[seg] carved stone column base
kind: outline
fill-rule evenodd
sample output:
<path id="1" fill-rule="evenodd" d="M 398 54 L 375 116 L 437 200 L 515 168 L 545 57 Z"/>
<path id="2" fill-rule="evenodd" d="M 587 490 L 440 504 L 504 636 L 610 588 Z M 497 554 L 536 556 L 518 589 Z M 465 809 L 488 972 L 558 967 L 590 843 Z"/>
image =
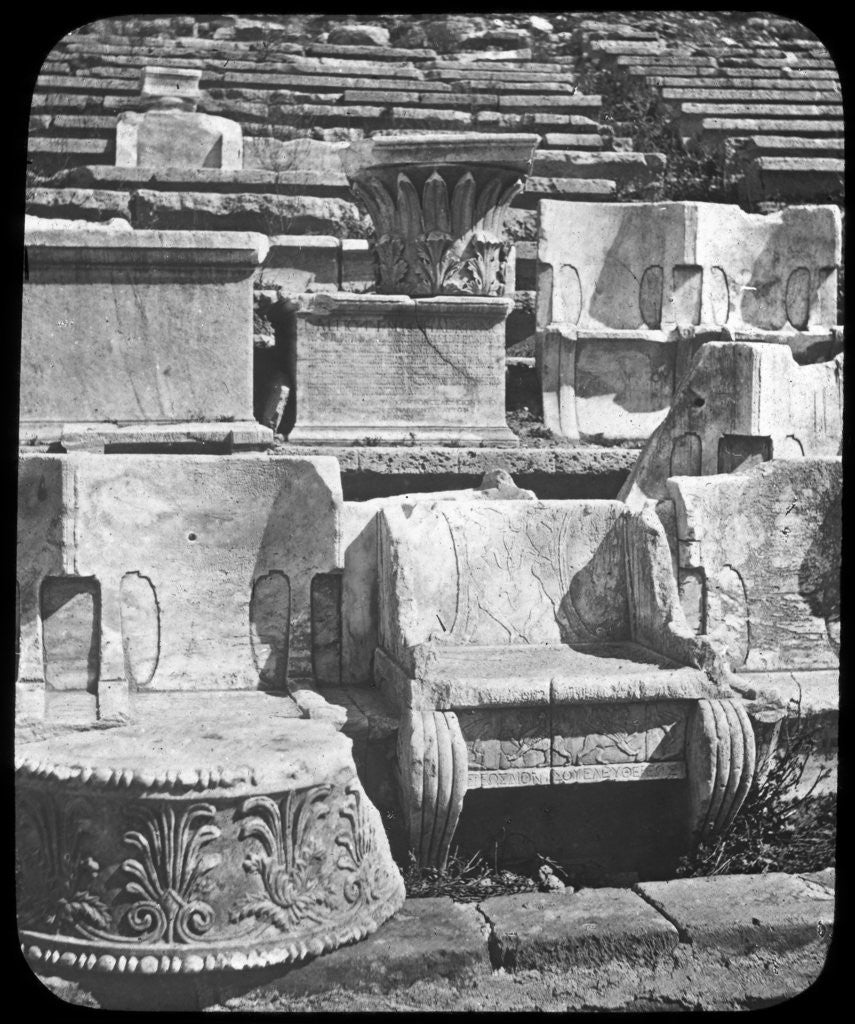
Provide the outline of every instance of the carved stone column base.
<path id="1" fill-rule="evenodd" d="M 16 863 L 19 929 L 24 953 L 40 970 L 80 971 L 122 975 L 192 974 L 293 963 L 365 937 L 400 908 L 406 895 L 377 811 L 362 791 L 351 756 L 351 741 L 325 722 L 282 719 L 274 711 L 267 715 L 198 715 L 190 726 L 187 718 L 66 732 L 19 744 L 16 753 Z"/>
<path id="2" fill-rule="evenodd" d="M 406 711 L 402 717 L 398 735 L 398 756 L 403 802 L 408 823 L 410 847 L 422 867 L 444 868 L 447 860 L 451 839 L 457 826 L 467 786 L 468 756 L 456 713 L 436 711 Z"/>
<path id="3" fill-rule="evenodd" d="M 739 810 L 748 792 L 755 772 L 756 760 L 755 740 L 750 721 L 741 701 L 726 699 L 703 699 L 698 701 L 688 729 L 687 742 L 687 770 L 690 790 L 691 812 L 690 826 L 693 843 L 709 841 L 728 827 Z"/>

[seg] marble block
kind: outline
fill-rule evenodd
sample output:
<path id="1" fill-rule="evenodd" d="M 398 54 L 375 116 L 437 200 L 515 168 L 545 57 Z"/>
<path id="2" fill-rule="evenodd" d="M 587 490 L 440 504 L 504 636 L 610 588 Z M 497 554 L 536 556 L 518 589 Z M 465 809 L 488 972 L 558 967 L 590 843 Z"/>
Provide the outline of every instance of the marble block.
<path id="1" fill-rule="evenodd" d="M 650 500 L 667 498 L 666 481 L 671 476 L 705 476 L 742 470 L 758 462 L 781 458 L 837 455 L 841 451 L 843 408 L 843 354 L 826 363 L 798 366 L 787 346 L 754 342 L 707 342 L 700 347 L 662 423 L 652 434 L 617 497 L 635 508 Z"/>
<path id="2" fill-rule="evenodd" d="M 338 657 L 338 647 L 324 643 L 330 632 L 336 635 L 335 616 L 324 611 L 324 602 L 341 569 L 341 488 L 337 461 L 327 457 L 274 457 L 258 454 L 228 456 L 63 454 L 25 455 L 19 460 L 17 573 L 20 617 L 19 684 L 26 688 L 59 689 L 98 694 L 99 705 L 111 685 L 124 687 L 125 692 L 259 690 L 286 691 L 297 677 L 312 679 L 321 660 Z"/>
<path id="3" fill-rule="evenodd" d="M 26 235 L 27 274 L 24 282 L 20 398 L 21 439 L 53 432 L 58 438 L 67 424 L 135 426 L 219 422 L 231 430 L 250 423 L 269 438 L 272 434 L 253 423 L 253 278 L 267 251 L 267 238 L 253 233 L 154 231 L 115 232 L 72 230 L 34 231 Z"/>
<path id="4" fill-rule="evenodd" d="M 632 331 L 691 325 L 746 327 L 761 331 L 796 331 L 837 323 L 837 275 L 841 260 L 841 216 L 836 206 L 792 207 L 769 215 L 747 214 L 734 205 L 691 202 L 637 203 L 583 203 L 543 200 L 539 206 L 537 327 L 541 331 L 554 322 L 584 329 Z"/>
<path id="5" fill-rule="evenodd" d="M 443 297 L 416 299 L 401 295 L 343 293 L 314 295 L 297 314 L 296 361 L 296 423 L 288 439 L 293 443 L 328 444 L 424 442 L 434 444 L 516 445 L 517 439 L 505 423 L 505 322 L 513 301 L 502 297 Z"/>
<path id="6" fill-rule="evenodd" d="M 243 165 L 243 142 L 241 124 L 226 118 L 186 110 L 157 108 L 141 112 L 124 112 L 118 115 L 116 126 L 116 150 L 115 165 L 119 167 L 198 168 L 241 169 Z"/>

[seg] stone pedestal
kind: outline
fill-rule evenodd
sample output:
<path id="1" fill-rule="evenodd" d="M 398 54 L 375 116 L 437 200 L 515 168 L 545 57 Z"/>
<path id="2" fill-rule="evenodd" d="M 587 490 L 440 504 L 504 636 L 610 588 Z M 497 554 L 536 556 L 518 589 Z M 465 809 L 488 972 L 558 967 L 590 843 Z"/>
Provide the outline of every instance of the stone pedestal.
<path id="1" fill-rule="evenodd" d="M 240 232 L 95 232 L 83 230 L 34 231 L 26 234 L 27 274 L 24 284 L 20 400 L 21 441 L 61 441 L 63 434 L 87 433 L 94 444 L 101 429 L 121 444 L 121 430 L 130 431 L 126 444 L 157 444 L 159 429 L 166 444 L 201 433 L 208 442 L 238 436 L 244 445 L 262 445 L 272 440 L 272 432 L 253 421 L 252 357 L 253 277 L 268 248 L 264 236 Z"/>
<path id="2" fill-rule="evenodd" d="M 25 955 L 38 970 L 113 976 L 120 987 L 138 975 L 141 983 L 160 984 L 152 975 L 191 975 L 206 971 L 234 971 L 295 962 L 367 936 L 401 907 L 405 885 L 392 859 L 378 812 L 364 794 L 351 757 L 351 741 L 325 723 L 285 720 L 275 715 L 276 697 L 271 713 L 201 710 L 194 701 L 190 718 L 178 711 L 127 726 L 59 732 L 47 738 L 18 741 L 16 748 L 16 854 L 19 933 Z"/>
<path id="3" fill-rule="evenodd" d="M 296 422 L 288 440 L 305 444 L 408 443 L 516 445 L 517 439 L 505 423 L 505 321 L 513 303 L 509 298 L 449 296 L 413 299 L 407 296 L 339 293 L 313 296 L 297 316 L 295 371 L 297 398 Z"/>

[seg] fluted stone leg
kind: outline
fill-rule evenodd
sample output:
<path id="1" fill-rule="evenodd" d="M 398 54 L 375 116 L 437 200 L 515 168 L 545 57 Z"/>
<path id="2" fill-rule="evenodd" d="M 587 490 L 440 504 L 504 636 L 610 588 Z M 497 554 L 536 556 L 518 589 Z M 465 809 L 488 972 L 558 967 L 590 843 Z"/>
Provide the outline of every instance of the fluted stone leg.
<path id="1" fill-rule="evenodd" d="M 443 868 L 447 860 L 450 844 L 458 822 L 467 785 L 468 755 L 456 714 L 442 711 L 406 711 L 402 717 L 398 737 L 398 758 L 404 807 L 408 823 L 410 848 L 422 867 Z"/>
<path id="2" fill-rule="evenodd" d="M 744 801 L 754 776 L 756 764 L 755 740 L 750 720 L 741 702 L 728 699 L 705 699 L 698 702 L 689 727 L 687 739 L 687 763 L 691 808 L 691 833 L 694 844 L 710 840 L 729 827 Z"/>

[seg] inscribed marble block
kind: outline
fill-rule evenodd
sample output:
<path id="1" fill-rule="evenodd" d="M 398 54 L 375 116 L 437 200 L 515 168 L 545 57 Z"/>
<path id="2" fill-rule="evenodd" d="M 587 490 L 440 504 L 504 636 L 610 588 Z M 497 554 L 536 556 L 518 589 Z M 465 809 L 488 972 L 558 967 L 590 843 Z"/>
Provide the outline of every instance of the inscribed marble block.
<path id="1" fill-rule="evenodd" d="M 243 168 L 243 138 L 240 124 L 227 118 L 185 110 L 171 109 L 155 109 L 142 112 L 123 112 L 117 117 L 115 167 L 212 168 L 238 170 Z"/>
<path id="2" fill-rule="evenodd" d="M 287 679 L 311 676 L 322 632 L 315 629 L 319 585 L 341 572 L 341 488 L 337 461 L 328 457 L 161 455 L 72 455 L 24 455 L 19 461 L 18 579 L 20 612 L 20 682 L 34 684 L 46 679 L 52 688 L 89 689 L 120 679 L 135 691 L 183 690 L 284 689 Z"/>
<path id="3" fill-rule="evenodd" d="M 838 661 L 840 626 L 839 618 L 842 466 L 840 458 L 803 458 L 767 461 L 742 472 L 695 478 L 676 476 L 667 481 L 668 492 L 675 505 L 680 573 L 698 573 L 703 584 L 702 631 L 723 641 L 734 670 L 748 672 L 836 668 Z"/>
<path id="4" fill-rule="evenodd" d="M 617 497 L 633 507 L 667 497 L 666 480 L 671 476 L 704 476 L 743 469 L 756 462 L 788 457 L 838 455 L 841 447 L 843 400 L 843 355 L 825 363 L 799 366 L 787 346 L 750 342 L 708 342 L 702 345 L 662 424 L 654 431 Z"/>
<path id="5" fill-rule="evenodd" d="M 34 231 L 26 235 L 27 275 L 24 283 L 20 399 L 21 432 L 38 425 L 111 423 L 120 425 L 252 421 L 253 278 L 268 249 L 265 236 L 240 232 L 98 232 L 81 230 Z"/>
<path id="6" fill-rule="evenodd" d="M 514 445 L 517 440 L 505 423 L 505 357 L 504 324 L 513 301 L 503 298 L 445 296 L 415 299 L 401 295 L 341 293 L 315 296 L 297 315 L 296 364 L 296 422 L 288 440 L 298 443 L 408 442 Z"/>

